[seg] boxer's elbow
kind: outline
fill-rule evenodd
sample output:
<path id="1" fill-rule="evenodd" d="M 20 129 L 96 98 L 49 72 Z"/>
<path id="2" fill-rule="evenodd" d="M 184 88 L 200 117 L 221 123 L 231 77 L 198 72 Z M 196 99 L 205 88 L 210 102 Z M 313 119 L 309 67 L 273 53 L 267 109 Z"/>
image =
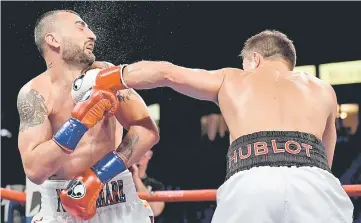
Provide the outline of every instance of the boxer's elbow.
<path id="1" fill-rule="evenodd" d="M 158 144 L 158 143 L 160 139 L 160 137 L 158 129 L 157 130 L 153 132 L 152 137 L 152 144 L 154 145 Z"/>
<path id="2" fill-rule="evenodd" d="M 148 133 L 147 135 L 149 142 L 152 146 L 157 144 L 159 142 L 160 138 L 159 130 L 157 126 L 154 122 L 153 120 L 151 127 L 151 128 L 148 129 Z"/>
<path id="3" fill-rule="evenodd" d="M 143 134 L 148 140 L 149 144 L 153 145 L 152 146 L 158 143 L 160 139 L 160 136 L 158 127 L 155 121 L 150 117 L 146 117 L 148 118 L 145 118 L 143 123 L 142 124 L 142 131 L 141 131 Z"/>
<path id="4" fill-rule="evenodd" d="M 27 168 L 24 168 L 26 176 L 27 176 L 30 181 L 37 185 L 41 185 L 48 177 L 43 171 L 39 171 Z"/>
<path id="5" fill-rule="evenodd" d="M 139 121 L 130 125 L 129 130 L 128 132 L 132 132 L 133 134 L 137 135 L 142 142 L 143 146 L 150 147 L 158 143 L 160 138 L 159 131 L 157 126 L 154 120 L 150 117 L 146 117 Z"/>
<path id="6" fill-rule="evenodd" d="M 153 137 L 154 145 L 158 143 L 160 139 L 160 136 L 159 129 L 155 121 L 153 119 L 152 121 L 153 125 L 152 126 L 152 133 Z"/>
<path id="7" fill-rule="evenodd" d="M 24 166 L 24 171 L 29 180 L 35 184 L 39 185 L 41 184 L 51 176 L 49 169 L 50 168 L 46 168 L 46 165 L 40 164 L 39 165 L 38 161 L 34 160 L 34 162 L 29 163 L 24 163 L 23 168 Z"/>

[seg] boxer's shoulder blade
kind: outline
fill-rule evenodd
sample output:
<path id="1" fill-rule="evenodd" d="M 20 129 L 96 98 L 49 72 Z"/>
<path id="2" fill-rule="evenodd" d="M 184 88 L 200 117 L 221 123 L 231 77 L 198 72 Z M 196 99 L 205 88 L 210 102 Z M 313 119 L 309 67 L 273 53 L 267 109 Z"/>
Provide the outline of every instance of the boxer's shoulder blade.
<path id="1" fill-rule="evenodd" d="M 324 125 L 330 113 L 331 107 L 330 93 L 326 90 L 323 83 L 310 75 L 293 75 L 289 71 L 282 73 L 276 70 L 264 69 L 254 70 L 245 72 L 245 78 L 241 75 L 227 76 L 225 80 L 221 91 L 219 95 L 219 104 L 223 115 L 231 132 L 233 138 L 244 134 L 267 130 L 296 130 L 309 133 L 321 138 L 324 131 Z"/>
<path id="2" fill-rule="evenodd" d="M 222 69 L 224 73 L 224 78 L 221 87 L 219 91 L 218 96 L 219 103 L 223 100 L 227 101 L 232 94 L 230 90 L 234 88 L 239 88 L 243 81 L 250 73 L 244 71 L 240 69 L 234 68 L 225 68 L 223 69 Z"/>

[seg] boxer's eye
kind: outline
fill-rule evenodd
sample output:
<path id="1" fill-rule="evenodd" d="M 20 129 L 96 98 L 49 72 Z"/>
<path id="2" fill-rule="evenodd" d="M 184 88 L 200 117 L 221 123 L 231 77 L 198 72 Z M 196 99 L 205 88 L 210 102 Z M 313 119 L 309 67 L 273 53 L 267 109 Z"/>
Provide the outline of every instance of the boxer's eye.
<path id="1" fill-rule="evenodd" d="M 83 82 L 83 79 L 84 75 L 82 75 L 74 81 L 73 86 L 73 90 L 76 91 L 80 89 Z"/>

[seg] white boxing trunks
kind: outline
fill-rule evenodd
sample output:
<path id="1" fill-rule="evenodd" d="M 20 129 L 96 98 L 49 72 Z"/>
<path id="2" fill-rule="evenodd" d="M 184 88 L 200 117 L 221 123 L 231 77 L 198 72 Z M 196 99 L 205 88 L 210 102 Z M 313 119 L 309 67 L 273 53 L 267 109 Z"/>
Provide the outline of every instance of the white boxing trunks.
<path id="1" fill-rule="evenodd" d="M 306 133 L 294 132 L 269 132 L 256 133 L 238 138 L 230 147 L 227 157 L 227 174 L 226 181 L 217 191 L 217 207 L 213 216 L 212 223 L 237 223 L 242 222 L 253 223 L 353 223 L 353 205 L 338 179 L 332 175 L 327 165 L 327 161 L 321 141 L 314 136 Z"/>
<path id="2" fill-rule="evenodd" d="M 105 185 L 103 190 L 100 193 L 96 204 L 97 208 L 97 213 L 92 219 L 85 221 L 78 220 L 67 213 L 63 208 L 60 201 L 59 194 L 61 190 L 66 188 L 69 182 L 70 181 L 58 180 L 48 180 L 43 183 L 40 188 L 41 198 L 41 211 L 32 218 L 32 223 L 95 223 L 154 223 L 154 216 L 149 204 L 138 197 L 131 173 L 127 170 L 114 178 Z"/>

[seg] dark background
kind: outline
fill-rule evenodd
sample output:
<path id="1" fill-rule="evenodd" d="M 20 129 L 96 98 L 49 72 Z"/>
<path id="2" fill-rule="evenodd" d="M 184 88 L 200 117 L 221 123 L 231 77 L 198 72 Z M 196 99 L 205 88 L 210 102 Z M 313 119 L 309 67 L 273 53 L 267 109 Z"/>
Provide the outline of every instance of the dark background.
<path id="1" fill-rule="evenodd" d="M 33 32 L 36 19 L 42 14 L 52 9 L 71 9 L 77 11 L 98 37 L 95 53 L 97 60 L 104 60 L 117 64 L 134 62 L 140 60 L 164 60 L 180 65 L 194 68 L 215 69 L 226 67 L 241 67 L 241 61 L 238 56 L 245 40 L 252 35 L 265 29 L 276 29 L 285 33 L 293 40 L 297 51 L 297 65 L 308 65 L 361 59 L 361 2 L 147 2 L 1 2 L 1 34 L 1 93 L 2 107 L 1 114 L 2 128 L 7 129 L 13 134 L 12 138 L 2 138 L 1 145 L 1 187 L 11 184 L 25 184 L 25 178 L 17 145 L 17 134 L 19 122 L 16 106 L 17 93 L 24 84 L 45 70 L 45 64 L 34 44 Z M 200 116 L 212 113 L 219 113 L 219 109 L 212 103 L 194 100 L 181 95 L 170 89 L 164 88 L 139 92 L 147 104 L 159 103 L 161 107 L 161 142 L 154 147 L 155 153 L 148 173 L 161 181 L 170 189 L 189 189 L 216 188 L 222 184 L 225 176 L 225 156 L 228 144 L 227 137 L 216 139 L 213 143 L 200 135 Z M 168 204 L 160 221 L 178 222 L 186 216 L 190 222 L 209 222 L 209 220 L 196 220 L 198 215 L 204 215 L 206 207 L 214 208 L 214 203 Z M 354 135 L 346 145 L 338 145 L 333 170 L 336 176 L 340 176 L 351 165 L 352 159 L 359 155 L 360 144 Z M 360 84 L 334 86 L 339 103 L 360 103 Z M 172 215 L 172 220 L 163 220 Z"/>

